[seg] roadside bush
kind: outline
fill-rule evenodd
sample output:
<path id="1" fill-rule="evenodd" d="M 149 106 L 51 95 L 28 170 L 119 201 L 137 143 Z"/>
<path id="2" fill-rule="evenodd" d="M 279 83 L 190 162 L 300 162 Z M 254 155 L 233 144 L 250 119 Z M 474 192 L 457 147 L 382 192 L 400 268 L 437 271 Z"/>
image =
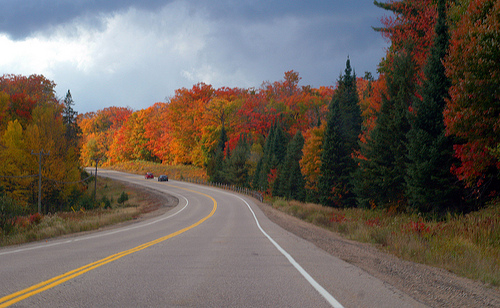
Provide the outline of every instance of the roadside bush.
<path id="1" fill-rule="evenodd" d="M 14 218 L 22 214 L 22 208 L 11 198 L 7 196 L 0 196 L 0 228 L 5 236 L 10 233 L 14 227 Z"/>
<path id="2" fill-rule="evenodd" d="M 129 198 L 128 194 L 127 193 L 123 191 L 119 197 L 117 201 L 119 205 L 120 204 L 121 205 L 126 202 Z"/>

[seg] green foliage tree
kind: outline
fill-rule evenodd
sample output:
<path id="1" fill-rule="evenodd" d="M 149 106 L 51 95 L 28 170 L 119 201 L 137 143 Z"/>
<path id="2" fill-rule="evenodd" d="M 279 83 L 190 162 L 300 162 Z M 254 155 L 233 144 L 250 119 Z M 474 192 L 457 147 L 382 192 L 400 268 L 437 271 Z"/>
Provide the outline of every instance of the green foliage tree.
<path id="1" fill-rule="evenodd" d="M 226 144 L 228 140 L 225 128 L 222 126 L 220 133 L 219 139 L 214 152 L 212 154 L 212 158 L 209 160 L 207 168 L 207 174 L 212 182 L 221 183 L 227 183 L 225 167 L 225 152 Z"/>
<path id="2" fill-rule="evenodd" d="M 65 127 L 65 134 L 66 140 L 68 147 L 74 147 L 78 146 L 79 135 L 82 133 L 77 123 L 77 119 L 78 113 L 73 108 L 74 102 L 70 91 L 69 89 L 63 102 L 64 108 L 62 113 L 63 119 L 63 123 Z"/>
<path id="3" fill-rule="evenodd" d="M 250 145 L 247 139 L 247 135 L 242 135 L 239 139 L 234 150 L 230 152 L 230 157 L 227 161 L 226 170 L 226 177 L 229 183 L 233 184 L 239 187 L 248 187 L 249 183 L 249 167 L 247 162 L 250 155 Z"/>
<path id="4" fill-rule="evenodd" d="M 442 61 L 447 53 L 449 42 L 448 28 L 446 22 L 446 15 L 445 0 L 438 0 L 438 17 L 435 30 L 436 34 L 430 56 L 425 71 L 425 78 L 421 93 L 422 99 L 415 99 L 413 106 L 413 111 L 410 115 L 411 123 L 411 128 L 407 135 L 408 141 L 408 162 L 406 181 L 406 194 L 409 206 L 417 211 L 426 212 L 437 212 L 456 207 L 460 204 L 460 192 L 459 187 L 455 185 L 456 177 L 450 172 L 453 160 L 453 143 L 451 139 L 445 136 L 445 129 L 443 117 L 443 113 L 451 81 L 445 75 L 445 69 Z"/>
<path id="5" fill-rule="evenodd" d="M 344 74 L 339 77 L 337 89 L 334 94 L 330 106 L 324 138 L 321 160 L 321 174 L 318 183 L 320 198 L 321 203 L 326 206 L 345 207 L 351 207 L 356 205 L 351 182 L 351 175 L 356 168 L 356 164 L 351 154 L 359 148 L 358 143 L 358 138 L 361 132 L 361 125 L 362 121 L 356 85 L 356 78 L 352 71 L 349 58 L 346 63 L 346 68 Z"/>
<path id="6" fill-rule="evenodd" d="M 404 196 L 406 187 L 405 180 L 407 161 L 407 141 L 406 136 L 410 128 L 408 120 L 408 109 L 414 99 L 415 82 L 413 81 L 415 66 L 409 53 L 404 51 L 393 56 L 391 69 L 387 73 L 387 94 L 382 99 L 382 105 L 374 128 L 370 134 L 366 144 L 361 145 L 361 159 L 359 159 L 359 167 L 354 175 L 354 189 L 359 206 L 374 207 L 382 206 L 399 207 L 405 205 L 406 201 Z"/>
<path id="7" fill-rule="evenodd" d="M 318 182 L 318 189 L 320 197 L 320 201 L 324 206 L 340 207 L 344 206 L 345 197 L 349 192 L 348 182 L 349 172 L 351 169 L 351 162 L 350 153 L 347 147 L 346 137 L 343 128 L 343 121 L 341 114 L 339 101 L 333 98 L 330 106 L 324 138 L 321 158 L 320 175 Z"/>
<path id="8" fill-rule="evenodd" d="M 305 201 L 306 196 L 305 183 L 305 179 L 301 171 L 299 162 L 302 157 L 302 151 L 305 141 L 302 133 L 298 131 L 288 145 L 285 159 L 278 172 L 278 178 L 275 183 L 275 187 L 273 190 L 273 195 L 284 197 L 290 199 L 301 201 Z"/>

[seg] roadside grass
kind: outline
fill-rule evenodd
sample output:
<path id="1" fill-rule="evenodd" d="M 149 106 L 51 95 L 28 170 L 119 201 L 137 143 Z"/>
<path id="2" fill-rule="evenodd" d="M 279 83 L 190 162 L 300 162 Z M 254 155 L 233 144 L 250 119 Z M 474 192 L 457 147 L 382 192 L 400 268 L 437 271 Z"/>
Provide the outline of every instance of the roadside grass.
<path id="1" fill-rule="evenodd" d="M 12 245 L 41 240 L 63 235 L 74 233 L 94 230 L 117 223 L 127 221 L 136 218 L 142 213 L 148 211 L 150 205 L 149 202 L 140 191 L 127 186 L 121 182 L 99 177 L 97 182 L 96 205 L 93 209 L 87 210 L 79 206 L 73 206 L 71 212 L 62 212 L 41 216 L 37 214 L 17 218 L 13 230 L 7 235 L 0 233 L 0 246 Z M 89 199 L 93 199 L 94 186 L 92 181 L 84 198 Z"/>
<path id="2" fill-rule="evenodd" d="M 145 175 L 146 172 L 152 172 L 154 175 L 156 177 L 163 174 L 168 176 L 169 179 L 178 180 L 191 179 L 203 181 L 206 181 L 208 178 L 204 169 L 189 165 L 174 165 L 176 166 L 165 165 L 158 163 L 143 161 L 131 161 L 127 162 L 119 163 L 110 166 L 106 166 L 103 168 L 114 170 L 127 172 L 136 174 Z"/>
<path id="3" fill-rule="evenodd" d="M 381 249 L 404 259 L 445 269 L 460 276 L 480 281 L 495 287 L 500 286 L 500 199 L 490 203 L 485 209 L 463 215 L 456 215 L 448 214 L 444 220 L 438 221 L 427 219 L 416 215 L 393 213 L 382 210 L 350 209 L 337 209 L 314 204 L 278 199 L 271 202 L 274 208 L 342 235 L 346 238 L 357 241 L 375 244 Z"/>

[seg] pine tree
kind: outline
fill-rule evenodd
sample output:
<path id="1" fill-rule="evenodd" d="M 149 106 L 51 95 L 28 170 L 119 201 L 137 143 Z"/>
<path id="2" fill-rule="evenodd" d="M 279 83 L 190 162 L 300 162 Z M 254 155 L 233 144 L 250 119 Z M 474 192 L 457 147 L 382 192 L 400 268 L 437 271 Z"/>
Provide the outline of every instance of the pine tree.
<path id="1" fill-rule="evenodd" d="M 225 129 L 223 125 L 220 134 L 219 139 L 214 152 L 207 166 L 207 174 L 210 178 L 210 181 L 218 183 L 227 183 L 225 172 L 225 149 L 228 138 Z"/>
<path id="2" fill-rule="evenodd" d="M 67 142 L 67 146 L 76 146 L 78 143 L 78 138 L 80 131 L 80 129 L 76 121 L 77 116 L 78 112 L 74 111 L 73 107 L 74 103 L 69 89 L 63 102 L 64 106 L 62 117 L 63 117 L 63 123 L 65 127 L 65 135 Z"/>
<path id="3" fill-rule="evenodd" d="M 347 147 L 351 152 L 359 149 L 358 139 L 361 132 L 361 126 L 362 122 L 361 111 L 359 104 L 359 100 L 356 83 L 356 75 L 352 72 L 349 57 L 346 62 L 345 74 L 339 79 L 335 97 L 339 102 L 343 128 L 346 137 Z"/>
<path id="4" fill-rule="evenodd" d="M 375 126 L 365 144 L 361 146 L 361 155 L 364 159 L 359 159 L 359 167 L 354 176 L 354 189 L 359 205 L 364 207 L 385 206 L 397 207 L 406 202 L 404 195 L 406 186 L 405 180 L 407 161 L 407 141 L 406 136 L 410 128 L 408 120 L 408 109 L 414 99 L 415 82 L 413 80 L 415 66 L 409 53 L 403 51 L 392 58 L 392 69 L 387 72 L 387 96 L 383 97 L 382 104 Z"/>
<path id="5" fill-rule="evenodd" d="M 248 187 L 248 174 L 249 172 L 247 162 L 248 158 L 250 154 L 250 146 L 247 140 L 246 135 L 241 135 L 239 139 L 235 148 L 231 153 L 230 157 L 227 162 L 226 171 L 226 177 L 229 183 L 236 185 L 239 187 Z"/>
<path id="6" fill-rule="evenodd" d="M 351 165 L 350 153 L 346 146 L 347 144 L 343 129 L 343 125 L 338 100 L 332 99 L 329 110 L 323 145 L 320 170 L 321 174 L 318 180 L 318 188 L 320 196 L 320 202 L 324 205 L 338 207 L 344 206 L 344 197 L 349 193 L 348 182 L 348 176 Z"/>
<path id="7" fill-rule="evenodd" d="M 356 76 L 352 72 L 349 57 L 346 62 L 346 67 L 344 75 L 339 77 L 337 89 L 333 95 L 328 116 L 323 145 L 323 150 L 321 160 L 321 175 L 318 182 L 318 187 L 320 195 L 320 200 L 323 205 L 341 207 L 348 207 L 355 206 L 355 198 L 351 181 L 351 177 L 356 168 L 356 164 L 351 154 L 359 148 L 358 143 L 358 137 L 361 132 L 361 125 L 362 121 L 361 114 L 356 86 Z"/>
<path id="8" fill-rule="evenodd" d="M 305 141 L 302 134 L 299 130 L 292 140 L 288 144 L 286 156 L 278 174 L 279 181 L 277 181 L 276 189 L 273 190 L 273 195 L 281 196 L 290 199 L 301 201 L 305 201 L 306 194 L 305 185 L 305 179 L 301 171 L 299 162 L 302 157 L 302 151 Z"/>
<path id="9" fill-rule="evenodd" d="M 409 161 L 406 180 L 407 184 L 406 193 L 410 207 L 422 212 L 441 211 L 451 208 L 460 204 L 459 200 L 460 194 L 457 186 L 453 183 L 457 181 L 450 171 L 453 158 L 453 144 L 451 139 L 445 136 L 445 129 L 443 117 L 443 112 L 451 81 L 445 76 L 445 70 L 442 60 L 447 54 L 449 42 L 448 28 L 446 22 L 445 0 L 438 0 L 438 17 L 435 30 L 436 35 L 429 59 L 424 71 L 426 79 L 423 84 L 422 91 L 422 100 L 416 100 L 413 106 L 414 112 L 411 118 L 412 127 L 408 134 L 408 155 Z"/>

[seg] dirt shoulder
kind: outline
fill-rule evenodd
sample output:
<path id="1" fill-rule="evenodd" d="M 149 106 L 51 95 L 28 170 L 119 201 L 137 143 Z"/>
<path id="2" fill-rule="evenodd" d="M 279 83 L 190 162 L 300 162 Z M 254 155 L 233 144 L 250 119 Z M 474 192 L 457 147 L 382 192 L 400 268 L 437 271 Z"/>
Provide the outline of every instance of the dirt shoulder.
<path id="1" fill-rule="evenodd" d="M 445 270 L 399 259 L 392 255 L 382 252 L 372 245 L 351 241 L 344 238 L 337 234 L 283 213 L 266 204 L 255 201 L 260 208 L 270 220 L 292 233 L 312 243 L 330 254 L 362 269 L 377 278 L 411 296 L 415 299 L 432 307 L 500 307 L 500 290 L 469 279 L 459 277 Z"/>

